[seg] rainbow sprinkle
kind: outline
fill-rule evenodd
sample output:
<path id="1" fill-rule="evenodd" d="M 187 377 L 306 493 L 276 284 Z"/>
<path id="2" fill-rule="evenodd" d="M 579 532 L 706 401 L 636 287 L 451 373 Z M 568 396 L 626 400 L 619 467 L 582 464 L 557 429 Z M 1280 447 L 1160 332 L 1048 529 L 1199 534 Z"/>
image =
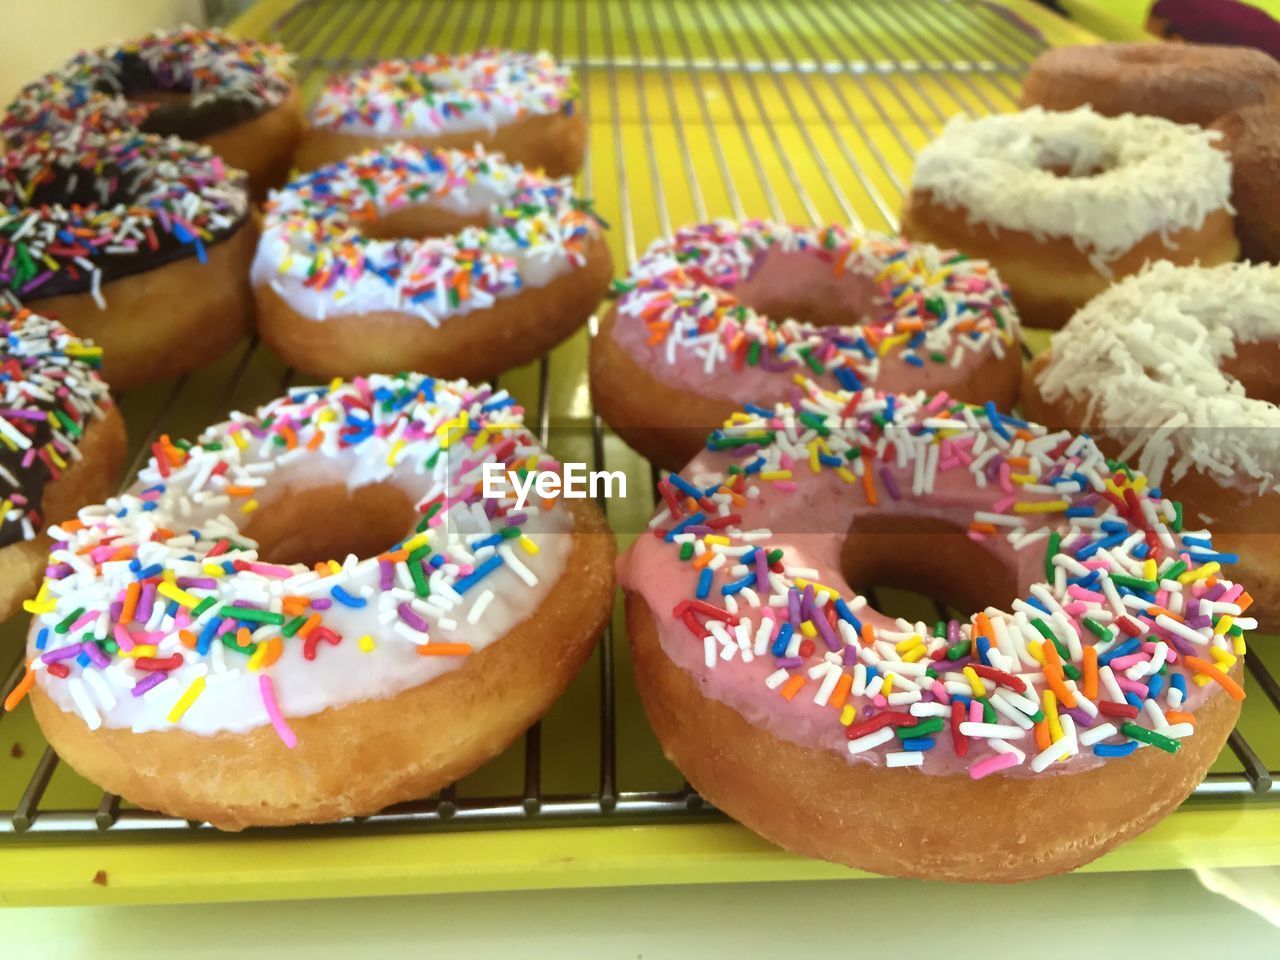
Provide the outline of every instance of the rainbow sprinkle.
<path id="1" fill-rule="evenodd" d="M 44 583 L 27 608 L 34 614 L 27 653 L 33 682 L 88 725 L 161 731 L 175 727 L 205 733 L 272 725 L 288 747 L 295 741 L 287 720 L 357 700 L 391 696 L 452 669 L 525 618 L 564 567 L 572 521 L 566 511 L 528 505 L 516 512 L 514 497 L 482 497 L 483 464 L 501 462 L 510 470 L 557 469 L 522 425 L 522 410 L 505 391 L 407 374 L 298 388 L 257 411 L 209 428 L 195 444 L 161 438 L 131 491 L 48 531 L 55 542 Z M 396 484 L 416 503 L 402 540 L 376 556 L 336 558 L 314 566 L 271 561 L 242 531 L 247 501 L 296 494 L 310 483 Z"/>
<path id="2" fill-rule="evenodd" d="M 940 365 L 959 367 L 970 354 L 1005 356 L 1018 337 L 1018 318 L 1001 281 L 987 263 L 924 244 L 832 226 L 815 230 L 754 221 L 720 221 L 683 228 L 671 238 L 654 243 L 625 279 L 615 284 L 618 324 L 643 324 L 643 344 L 668 364 L 690 363 L 707 373 L 733 374 L 746 367 L 832 378 L 832 386 L 855 390 L 875 381 L 887 356 L 914 367 Z M 732 289 L 750 277 L 768 253 L 807 252 L 831 265 L 836 275 L 857 274 L 874 284 L 872 315 L 859 321 L 852 309 L 849 325 L 823 327 L 791 320 L 777 322 L 738 300 Z"/>
<path id="3" fill-rule="evenodd" d="M 97 374 L 102 349 L 75 337 L 58 322 L 0 302 L 0 335 L 3 339 L 0 379 L 4 395 L 0 415 L 0 546 L 34 538 L 44 525 L 40 510 L 44 484 L 59 478 L 64 470 L 81 457 L 78 445 L 89 422 L 111 404 L 107 386 Z"/>
<path id="4" fill-rule="evenodd" d="M 572 71 L 560 65 L 546 52 L 528 53 L 486 49 L 462 55 L 432 54 L 415 61 L 390 60 L 371 67 L 331 78 L 318 96 L 310 117 L 312 127 L 387 135 L 426 135 L 473 130 L 490 130 L 525 116 L 572 112 L 576 95 Z"/>
<path id="5" fill-rule="evenodd" d="M 335 314 L 393 310 L 416 315 L 436 327 L 444 318 L 490 307 L 497 299 L 546 282 L 585 263 L 587 246 L 601 235 L 602 225 L 586 201 L 576 197 L 569 180 L 551 180 L 490 154 L 427 150 L 396 142 L 304 175 L 270 197 L 253 273 L 255 283 L 267 283 L 299 310 L 320 320 Z M 489 221 L 488 226 L 470 226 L 444 238 L 380 240 L 365 236 L 360 225 L 412 205 L 435 205 L 450 213 Z"/>
<path id="6" fill-rule="evenodd" d="M 31 141 L 4 155 L 0 191 L 0 290 L 12 300 L 29 300 L 66 293 L 90 292 L 100 308 L 106 307 L 100 286 L 106 281 L 145 270 L 191 254 L 203 261 L 208 247 L 235 232 L 250 211 L 243 172 L 225 166 L 208 148 L 177 139 L 132 133 L 104 135 L 80 131 L 52 141 Z"/>
<path id="7" fill-rule="evenodd" d="M 1240 700 L 1245 694 L 1229 673 L 1245 652 L 1244 632 L 1256 627 L 1244 589 L 1222 577 L 1222 567 L 1236 558 L 1215 551 L 1208 532 L 1183 530 L 1181 511 L 1139 474 L 1105 459 L 1093 442 L 939 395 L 829 391 L 799 377 L 795 399 L 769 408 L 750 406 L 709 437 L 708 451 L 658 485 L 664 503 L 623 565 L 623 586 L 642 595 L 656 613 L 670 612 L 662 642 L 675 661 L 694 672 L 709 694 L 753 716 L 777 716 L 773 731 L 880 764 L 983 777 L 1058 770 L 1059 762 L 1092 764 L 1150 747 L 1173 753 L 1195 730 L 1195 709 L 1217 690 Z M 1008 611 L 989 607 L 967 619 L 924 623 L 884 617 L 846 585 L 826 546 L 850 525 L 872 513 L 905 521 L 925 514 L 948 522 L 1016 569 L 1020 593 Z M 844 505 L 815 515 L 815 503 Z M 662 562 L 673 575 L 652 572 Z"/>
<path id="8" fill-rule="evenodd" d="M 246 111 L 227 114 L 234 123 L 279 105 L 293 89 L 292 57 L 278 45 L 237 38 L 220 29 L 185 26 L 169 31 L 162 30 L 132 41 L 82 52 L 58 69 L 24 88 L 9 106 L 0 124 L 0 129 L 10 141 L 42 134 L 56 134 L 71 128 L 105 131 L 142 128 L 155 105 L 125 99 L 139 84 L 139 72 L 145 75 L 144 89 L 190 92 L 190 108 L 195 110 L 217 102 L 233 101 Z"/>

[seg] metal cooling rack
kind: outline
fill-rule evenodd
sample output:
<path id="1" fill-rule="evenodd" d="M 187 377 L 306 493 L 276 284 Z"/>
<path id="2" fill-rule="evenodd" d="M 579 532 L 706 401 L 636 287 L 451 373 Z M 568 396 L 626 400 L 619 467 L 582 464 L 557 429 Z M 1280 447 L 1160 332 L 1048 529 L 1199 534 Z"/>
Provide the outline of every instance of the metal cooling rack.
<path id="1" fill-rule="evenodd" d="M 706 3 L 665 0 L 620 3 L 550 0 L 522 3 L 389 2 L 375 5 L 353 0 L 301 0 L 273 23 L 269 36 L 297 54 L 302 88 L 311 95 L 325 74 L 390 57 L 491 45 L 546 49 L 577 68 L 596 155 L 582 174 L 585 195 L 613 194 L 617 203 L 600 209 L 612 222 L 619 266 L 633 261 L 646 242 L 690 218 L 761 216 L 818 223 L 839 219 L 892 230 L 913 152 L 951 116 L 1014 109 L 1021 75 L 1045 44 L 1033 31 L 992 4 L 929 0 Z M 720 816 L 692 790 L 619 790 L 613 631 L 599 648 L 598 773 L 590 792 L 559 794 L 542 790 L 543 740 L 539 724 L 525 734 L 521 792 L 498 796 L 460 797 L 452 786 L 434 797 L 307 832 L 564 823 L 647 821 Z M 0 834 L 65 833 L 116 835 L 214 833 L 210 826 L 129 808 L 107 793 L 94 808 L 64 809 L 41 805 L 60 760 L 46 746 L 14 810 L 0 809 Z M 195 374 L 154 391 L 143 406 L 155 405 L 127 475 L 135 475 L 155 440 L 190 405 L 221 412 L 254 405 L 282 392 L 294 377 L 253 340 L 227 366 L 226 382 L 212 386 Z M 1228 742 L 1242 769 L 1210 774 L 1187 803 L 1280 794 L 1280 772 L 1264 763 L 1239 729 Z M 536 366 L 536 399 L 524 398 L 544 444 L 551 438 L 553 387 L 586 379 L 580 356 L 559 349 Z M 1254 699 L 1263 699 L 1270 724 L 1280 725 L 1280 686 L 1257 651 L 1247 657 Z M 590 430 L 595 469 L 605 470 L 609 433 L 589 410 L 579 425 Z M 21 649 L 11 667 L 1 669 L 0 699 L 17 684 L 23 668 Z M 247 385 L 247 372 L 265 366 L 276 374 L 269 387 Z"/>

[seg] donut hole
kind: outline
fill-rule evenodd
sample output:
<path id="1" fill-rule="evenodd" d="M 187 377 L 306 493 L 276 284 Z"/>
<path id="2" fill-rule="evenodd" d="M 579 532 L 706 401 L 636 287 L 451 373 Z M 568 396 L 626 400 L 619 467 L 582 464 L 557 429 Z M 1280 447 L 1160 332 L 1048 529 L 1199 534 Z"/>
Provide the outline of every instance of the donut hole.
<path id="1" fill-rule="evenodd" d="M 1086 142 L 1070 143 L 1055 143 L 1042 143 L 1036 163 L 1039 169 L 1060 179 L 1085 179 L 1098 176 L 1114 169 L 1118 164 L 1118 158 L 1109 150 L 1099 145 Z"/>
<path id="2" fill-rule="evenodd" d="M 846 580 L 857 592 L 877 598 L 881 613 L 891 617 L 930 621 L 936 618 L 938 603 L 965 618 L 992 605 L 1007 609 L 1021 592 L 1013 566 L 968 536 L 964 528 L 937 518 L 897 516 L 886 514 L 862 517 L 846 538 L 841 551 L 842 569 Z"/>
<path id="3" fill-rule="evenodd" d="M 283 564 L 301 563 L 310 566 L 329 560 L 341 561 L 351 553 L 363 559 L 384 552 L 402 540 L 418 519 L 413 498 L 393 482 L 381 482 L 350 488 L 343 482 L 290 490 L 261 504 L 251 515 L 242 532 L 259 544 L 259 557 L 268 562 Z"/>
<path id="4" fill-rule="evenodd" d="M 1237 343 L 1235 356 L 1222 359 L 1221 368 L 1223 373 L 1239 382 L 1243 386 L 1247 396 L 1274 404 L 1280 405 L 1280 379 L 1275 375 L 1280 366 L 1280 342 Z"/>
<path id="5" fill-rule="evenodd" d="M 463 213 L 443 209 L 434 205 L 420 204 L 407 206 L 383 213 L 376 218 L 360 221 L 359 226 L 362 233 L 369 238 L 387 240 L 406 239 L 419 240 L 450 235 L 470 226 L 483 227 L 489 225 L 489 220 L 485 212 Z"/>
<path id="6" fill-rule="evenodd" d="M 877 289 L 871 278 L 856 271 L 837 272 L 830 261 L 803 251 L 771 251 L 758 260 L 749 276 L 731 288 L 732 293 L 741 303 L 762 314 L 776 320 L 791 319 L 821 327 L 850 325 L 867 319 L 874 309 Z"/>

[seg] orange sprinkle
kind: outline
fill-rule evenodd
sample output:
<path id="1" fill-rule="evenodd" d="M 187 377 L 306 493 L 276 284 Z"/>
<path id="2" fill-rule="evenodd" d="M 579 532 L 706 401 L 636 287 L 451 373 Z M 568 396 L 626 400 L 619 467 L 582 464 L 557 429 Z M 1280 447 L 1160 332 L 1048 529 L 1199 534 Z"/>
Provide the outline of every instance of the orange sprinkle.
<path id="1" fill-rule="evenodd" d="M 867 500 L 870 505 L 877 505 L 877 497 L 870 468 L 866 468 L 863 472 L 862 477 L 863 484 Z"/>
<path id="2" fill-rule="evenodd" d="M 23 677 L 6 698 L 4 702 L 4 710 L 9 713 L 16 708 L 34 684 L 35 676 L 35 671 L 28 665 Z"/>
<path id="3" fill-rule="evenodd" d="M 1052 742 L 1049 731 L 1047 720 L 1042 720 L 1035 723 L 1034 730 L 1035 741 L 1038 749 L 1042 751 L 1048 749 Z"/>
<path id="4" fill-rule="evenodd" d="M 195 634 L 188 630 L 181 628 L 178 632 L 180 641 L 189 649 L 195 649 L 198 643 L 198 639 Z"/>
<path id="5" fill-rule="evenodd" d="M 972 522 L 968 528 L 973 532 L 991 535 L 997 532 L 994 524 L 982 522 Z"/>
<path id="6" fill-rule="evenodd" d="M 1251 595 L 1247 592 L 1240 595 L 1236 602 L 1240 608 L 1242 613 L 1250 607 L 1254 601 Z M 64 523 L 62 526 L 66 526 Z"/>
<path id="7" fill-rule="evenodd" d="M 313 613 L 298 631 L 298 635 L 304 639 L 321 623 L 321 615 L 318 613 Z"/>
<path id="8" fill-rule="evenodd" d="M 233 497 L 241 497 L 252 496 L 255 492 L 253 487 L 241 485 L 228 485 L 224 492 Z"/>
<path id="9" fill-rule="evenodd" d="M 1083 693 L 1085 697 L 1091 701 L 1096 701 L 1098 694 L 1098 684 L 1099 680 L 1098 667 L 1098 656 L 1096 648 L 1087 645 L 1084 649 Z"/>
<path id="10" fill-rule="evenodd" d="M 379 557 L 380 560 L 385 560 L 392 563 L 398 563 L 407 559 L 409 555 L 409 550 L 402 548 L 393 552 L 381 554 Z"/>
<path id="11" fill-rule="evenodd" d="M 283 646 L 281 638 L 277 636 L 271 638 L 267 643 L 265 651 L 259 665 L 259 669 L 264 669 L 270 666 L 276 662 L 282 654 Z"/>
<path id="12" fill-rule="evenodd" d="M 847 673 L 842 673 L 828 702 L 829 706 L 839 709 L 843 707 L 850 691 L 853 679 L 851 675 Z"/>
<path id="13" fill-rule="evenodd" d="M 282 598 L 282 607 L 284 612 L 290 616 L 299 616 L 309 607 L 310 601 L 305 597 L 289 595 Z"/>
<path id="14" fill-rule="evenodd" d="M 75 532 L 81 530 L 84 526 L 83 522 L 77 519 L 73 519 L 61 522 L 57 526 L 68 532 Z"/>
<path id="15" fill-rule="evenodd" d="M 805 683 L 805 677 L 803 673 L 799 673 L 792 676 L 780 687 L 779 691 L 783 698 L 789 701 L 794 698 Z"/>
<path id="16" fill-rule="evenodd" d="M 1185 657 L 1183 663 L 1189 668 L 1198 673 L 1204 674 L 1215 681 L 1235 700 L 1243 700 L 1245 696 L 1243 688 L 1232 678 L 1211 663 L 1196 657 Z"/>
<path id="17" fill-rule="evenodd" d="M 693 564 L 696 569 L 700 570 L 712 561 L 716 555 L 713 551 L 709 550 L 694 558 Z"/>
<path id="18" fill-rule="evenodd" d="M 308 442 L 306 446 L 306 450 L 313 451 L 317 450 L 324 440 L 324 434 L 318 431 L 317 431 Z"/>
<path id="19" fill-rule="evenodd" d="M 861 638 L 864 645 L 871 646 L 875 641 L 875 635 L 872 626 L 869 622 L 863 622 L 861 632 Z"/>
<path id="20" fill-rule="evenodd" d="M 252 644 L 252 640 L 250 632 L 246 627 L 241 627 L 237 630 L 236 637 L 236 642 L 238 647 L 247 648 Z"/>
<path id="21" fill-rule="evenodd" d="M 430 643 L 416 646 L 417 654 L 424 656 L 464 656 L 470 654 L 472 650 L 471 645 L 466 643 Z"/>
<path id="22" fill-rule="evenodd" d="M 118 622 L 122 624 L 127 624 L 133 621 L 140 594 L 140 584 L 135 581 L 127 585 L 125 595 Z"/>
<path id="23" fill-rule="evenodd" d="M 1188 723 L 1194 726 L 1196 721 L 1194 714 L 1182 711 L 1169 711 L 1165 713 L 1166 718 L 1172 723 Z"/>
<path id="24" fill-rule="evenodd" d="M 1152 606 L 1147 610 L 1148 616 L 1154 617 L 1163 614 L 1179 622 L 1185 622 L 1184 617 L 1165 608 L 1157 606 Z"/>
<path id="25" fill-rule="evenodd" d="M 286 443 L 286 449 L 291 450 L 297 446 L 297 437 L 295 432 L 291 427 L 286 424 L 278 424 L 279 433 L 284 436 Z"/>

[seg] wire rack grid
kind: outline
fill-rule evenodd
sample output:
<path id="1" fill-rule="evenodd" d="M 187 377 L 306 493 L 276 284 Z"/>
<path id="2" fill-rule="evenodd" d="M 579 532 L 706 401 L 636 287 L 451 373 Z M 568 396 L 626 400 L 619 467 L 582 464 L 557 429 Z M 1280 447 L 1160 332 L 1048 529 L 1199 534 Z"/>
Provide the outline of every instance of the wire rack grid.
<path id="1" fill-rule="evenodd" d="M 1014 109 L 1021 75 L 1045 42 L 997 5 L 929 0 L 853 3 L 830 0 L 717 2 L 545 0 L 465 4 L 411 0 L 301 0 L 275 21 L 269 35 L 295 53 L 303 92 L 311 97 L 327 74 L 393 56 L 472 49 L 486 45 L 547 50 L 578 69 L 582 109 L 590 120 L 590 156 L 580 186 L 610 221 L 616 263 L 631 263 L 651 239 L 683 224 L 719 216 L 760 216 L 800 223 L 841 221 L 892 230 L 915 151 L 951 117 Z M 645 821 L 717 816 L 662 759 L 627 680 L 628 665 L 617 616 L 593 663 L 558 707 L 491 768 L 434 796 L 362 819 L 310 830 L 454 829 L 470 825 Z M 21 712 L 0 727 L 0 738 L 17 724 L 14 744 L 38 742 L 7 795 L 0 777 L 0 834 L 169 835 L 212 828 L 134 808 L 91 788 L 64 768 Z M 265 402 L 293 382 L 293 374 L 254 341 L 230 358 L 167 385 L 121 397 L 133 440 L 132 476 L 160 434 L 191 435 L 229 410 Z M 557 454 L 648 479 L 650 468 L 607 431 L 591 410 L 585 383 L 586 336 L 580 336 L 531 366 L 504 376 L 501 383 L 524 401 L 543 440 Z M 1257 691 L 1224 756 L 1188 803 L 1277 794 L 1280 687 L 1260 656 L 1252 652 L 1247 664 Z M 638 530 L 653 504 L 648 493 L 604 504 L 618 530 Z M 17 684 L 22 668 L 20 640 L 0 641 L 0 698 Z"/>

